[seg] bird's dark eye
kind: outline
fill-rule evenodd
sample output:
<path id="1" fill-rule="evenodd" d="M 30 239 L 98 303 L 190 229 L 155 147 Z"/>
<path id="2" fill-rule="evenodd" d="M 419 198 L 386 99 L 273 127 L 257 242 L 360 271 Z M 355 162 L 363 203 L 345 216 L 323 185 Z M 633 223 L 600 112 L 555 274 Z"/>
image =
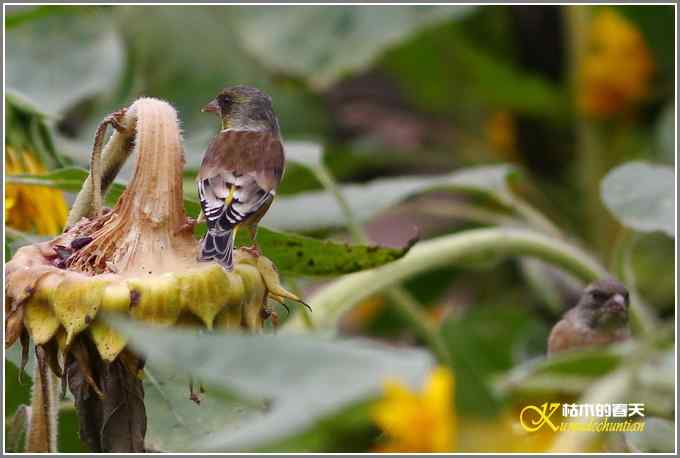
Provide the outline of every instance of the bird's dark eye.
<path id="1" fill-rule="evenodd" d="M 591 294 L 594 299 L 598 301 L 604 301 L 608 298 L 607 294 L 603 292 L 598 290 L 595 290 L 591 292 Z"/>
<path id="2" fill-rule="evenodd" d="M 232 100 L 229 96 L 225 95 L 223 95 L 219 97 L 219 103 L 222 108 L 226 108 L 230 106 L 232 102 Z"/>

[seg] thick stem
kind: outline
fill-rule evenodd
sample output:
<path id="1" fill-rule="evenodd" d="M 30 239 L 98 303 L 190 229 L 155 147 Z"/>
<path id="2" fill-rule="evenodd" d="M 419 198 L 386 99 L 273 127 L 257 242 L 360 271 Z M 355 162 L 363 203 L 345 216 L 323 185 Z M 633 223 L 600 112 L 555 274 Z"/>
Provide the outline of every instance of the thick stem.
<path id="1" fill-rule="evenodd" d="M 581 77 L 590 39 L 590 30 L 592 7 L 582 5 L 566 7 L 570 88 L 574 105 L 572 109 L 576 137 L 575 146 L 577 173 L 580 180 L 584 205 L 585 225 L 585 237 L 602 259 L 607 259 L 611 253 L 611 232 L 617 229 L 611 214 L 604 208 L 600 198 L 600 182 L 613 163 L 612 159 L 616 153 L 607 142 L 595 120 L 584 117 L 578 102 L 582 90 Z"/>
<path id="2" fill-rule="evenodd" d="M 606 270 L 596 261 L 576 247 L 565 242 L 530 230 L 502 228 L 472 230 L 421 242 L 413 247 L 407 255 L 399 260 L 376 269 L 348 275 L 325 288 L 310 300 L 315 309 L 314 317 L 318 326 L 332 326 L 340 315 L 365 298 L 406 279 L 426 271 L 449 265 L 468 263 L 475 260 L 499 259 L 511 256 L 525 256 L 537 258 L 557 266 L 588 282 L 606 275 Z"/>
<path id="3" fill-rule="evenodd" d="M 50 453 L 57 452 L 57 418 L 58 414 L 57 401 L 57 392 L 58 381 L 45 362 L 45 358 L 41 357 L 42 347 L 36 346 L 36 362 L 33 375 L 33 383 L 31 401 L 31 415 L 28 423 L 27 434 L 26 452 L 33 453 Z"/>

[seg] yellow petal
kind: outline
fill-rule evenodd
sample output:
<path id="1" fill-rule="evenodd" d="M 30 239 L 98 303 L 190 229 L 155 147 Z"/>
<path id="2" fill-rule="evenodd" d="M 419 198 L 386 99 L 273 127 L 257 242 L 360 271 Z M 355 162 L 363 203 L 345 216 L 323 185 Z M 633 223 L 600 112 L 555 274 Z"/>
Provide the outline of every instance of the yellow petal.
<path id="1" fill-rule="evenodd" d="M 70 345 L 74 337 L 85 329 L 94 321 L 100 306 L 105 282 L 97 280 L 85 280 L 81 278 L 65 279 L 59 285 L 54 294 L 54 301 L 53 306 L 55 314 L 66 330 L 66 346 Z"/>

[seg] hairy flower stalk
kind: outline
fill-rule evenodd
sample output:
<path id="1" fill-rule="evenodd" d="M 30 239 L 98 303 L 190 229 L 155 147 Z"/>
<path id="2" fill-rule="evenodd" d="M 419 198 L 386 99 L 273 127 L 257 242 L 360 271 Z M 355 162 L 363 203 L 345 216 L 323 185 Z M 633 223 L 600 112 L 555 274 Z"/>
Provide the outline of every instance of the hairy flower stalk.
<path id="1" fill-rule="evenodd" d="M 126 340 L 102 320 L 101 312 L 117 312 L 158 326 L 171 326 L 178 323 L 199 322 L 208 328 L 235 328 L 258 332 L 269 315 L 267 299 L 298 298 L 281 287 L 275 267 L 268 259 L 240 251 L 235 252 L 235 269 L 229 273 L 216 264 L 197 262 L 198 243 L 193 234 L 191 222 L 184 211 L 182 185 L 183 151 L 176 112 L 168 103 L 159 100 L 144 98 L 106 119 L 96 136 L 90 178 L 77 200 L 69 220 L 70 227 L 61 235 L 50 241 L 22 247 L 6 266 L 6 347 L 21 338 L 23 344 L 29 335 L 35 345 L 41 372 L 63 378 L 73 393 L 81 421 L 81 436 L 93 451 L 143 452 L 146 421 L 140 377 L 144 362 L 126 348 Z M 101 209 L 101 198 L 86 195 L 108 186 L 131 150 L 138 154 L 134 177 L 112 210 Z M 104 148 L 104 158 L 99 157 L 106 123 L 117 130 Z M 54 451 L 53 441 L 48 444 L 28 444 L 32 451 Z"/>

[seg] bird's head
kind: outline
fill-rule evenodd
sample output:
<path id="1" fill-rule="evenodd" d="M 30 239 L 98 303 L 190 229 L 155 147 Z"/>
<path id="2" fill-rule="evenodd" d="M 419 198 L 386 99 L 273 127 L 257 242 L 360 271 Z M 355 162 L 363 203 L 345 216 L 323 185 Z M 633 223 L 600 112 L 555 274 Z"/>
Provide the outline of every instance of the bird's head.
<path id="1" fill-rule="evenodd" d="M 214 112 L 220 116 L 223 129 L 230 128 L 255 130 L 278 129 L 278 123 L 272 107 L 272 101 L 270 97 L 258 89 L 250 86 L 240 85 L 223 89 L 219 94 L 202 109 L 203 112 Z"/>
<path id="2" fill-rule="evenodd" d="M 596 281 L 587 286 L 583 293 L 578 305 L 582 310 L 590 319 L 591 325 L 599 327 L 618 327 L 627 324 L 628 318 L 629 294 L 625 286 L 618 281 L 612 278 L 605 278 Z"/>

